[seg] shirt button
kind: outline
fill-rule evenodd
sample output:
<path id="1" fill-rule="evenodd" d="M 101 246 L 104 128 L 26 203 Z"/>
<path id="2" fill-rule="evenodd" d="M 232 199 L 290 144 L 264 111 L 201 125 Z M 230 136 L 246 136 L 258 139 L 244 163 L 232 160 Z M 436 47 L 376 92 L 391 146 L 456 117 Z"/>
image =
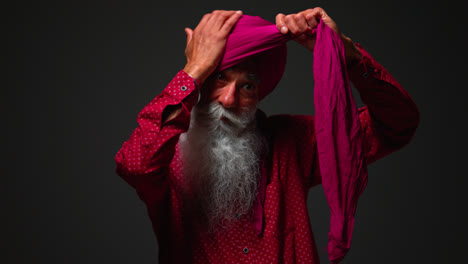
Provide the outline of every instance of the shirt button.
<path id="1" fill-rule="evenodd" d="M 367 79 L 368 77 L 368 73 L 366 72 L 365 71 L 362 75 L 363 78 Z"/>
<path id="2" fill-rule="evenodd" d="M 182 91 L 186 91 L 187 89 L 187 88 L 184 84 L 181 88 Z"/>
<path id="3" fill-rule="evenodd" d="M 248 254 L 249 251 L 248 248 L 245 247 L 243 250 L 244 253 L 247 254 Z"/>

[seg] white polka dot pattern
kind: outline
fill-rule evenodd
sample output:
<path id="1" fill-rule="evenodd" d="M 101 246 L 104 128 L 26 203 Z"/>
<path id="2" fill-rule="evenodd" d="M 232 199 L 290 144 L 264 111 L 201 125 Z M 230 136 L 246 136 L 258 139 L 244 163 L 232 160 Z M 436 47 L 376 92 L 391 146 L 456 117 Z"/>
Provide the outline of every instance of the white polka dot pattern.
<path id="1" fill-rule="evenodd" d="M 182 198 L 181 188 L 183 181 L 181 170 L 181 161 L 177 145 L 179 135 L 187 130 L 190 120 L 190 112 L 198 97 L 198 90 L 192 78 L 181 70 L 161 94 L 148 104 L 138 115 L 138 126 L 116 155 L 117 169 L 118 174 L 136 189 L 139 196 L 146 204 L 160 248 L 160 263 L 319 263 L 317 251 L 309 221 L 306 202 L 309 188 L 321 183 L 320 170 L 317 165 L 317 158 L 313 116 L 301 116 L 281 115 L 270 117 L 260 121 L 265 123 L 266 135 L 269 139 L 271 155 L 267 155 L 266 170 L 268 182 L 265 193 L 263 234 L 258 237 L 252 224 L 252 215 L 243 216 L 229 228 L 216 232 L 210 232 L 204 229 L 204 222 L 194 209 L 187 204 L 191 201 Z M 388 122 L 396 117 L 387 118 L 378 107 L 381 102 L 372 101 L 372 93 L 404 93 L 400 85 L 380 66 L 367 53 L 363 52 L 364 60 L 349 73 L 367 106 L 359 109 L 362 130 L 365 134 L 365 148 L 367 165 L 400 147 L 386 144 L 381 135 L 392 135 L 375 124 Z M 162 124 L 163 110 L 169 105 L 182 104 L 183 110 L 177 117 Z M 373 70 L 364 81 L 361 76 L 368 68 Z M 398 97 L 389 95 L 389 104 Z M 375 78 L 386 78 L 384 82 Z M 397 123 L 395 130 L 399 128 Z"/>

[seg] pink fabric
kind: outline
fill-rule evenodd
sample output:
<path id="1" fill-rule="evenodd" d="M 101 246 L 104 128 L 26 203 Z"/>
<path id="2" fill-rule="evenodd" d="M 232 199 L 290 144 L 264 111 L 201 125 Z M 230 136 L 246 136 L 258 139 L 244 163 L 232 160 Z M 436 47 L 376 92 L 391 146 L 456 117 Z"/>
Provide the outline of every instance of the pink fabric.
<path id="1" fill-rule="evenodd" d="M 332 263 L 338 263 L 343 259 L 350 247 L 356 207 L 358 199 L 367 184 L 367 169 L 364 158 L 363 139 L 358 111 L 352 95 L 347 74 L 343 43 L 338 35 L 321 20 L 316 29 L 316 44 L 314 50 L 314 61 L 313 66 L 315 85 L 314 89 L 315 119 L 315 126 L 319 164 L 324 191 L 330 208 L 331 218 L 328 247 L 327 246 L 329 258 Z"/>
<path id="2" fill-rule="evenodd" d="M 259 98 L 262 99 L 272 91 L 281 79 L 285 68 L 287 56 L 287 50 L 286 43 L 290 38 L 280 33 L 274 24 L 257 16 L 253 16 L 243 15 L 239 20 L 233 29 L 227 40 L 225 53 L 220 63 L 219 70 L 223 70 L 247 59 L 254 55 L 260 55 L 257 56 L 260 73 L 261 82 L 260 87 Z"/>
<path id="3" fill-rule="evenodd" d="M 332 263 L 337 263 L 343 259 L 350 247 L 355 212 L 358 198 L 362 192 L 367 182 L 367 170 L 364 160 L 363 142 L 360 126 L 358 112 L 351 93 L 346 68 L 343 43 L 337 34 L 320 20 L 319 25 L 314 30 L 317 38 L 315 47 L 313 68 L 315 81 L 314 96 L 314 101 L 316 113 L 315 125 L 320 169 L 325 193 L 331 212 L 331 218 L 328 248 L 329 258 Z M 220 64 L 219 70 L 223 70 L 243 61 L 252 56 L 257 55 L 259 66 L 261 82 L 259 98 L 261 99 L 271 92 L 281 79 L 286 63 L 286 42 L 291 39 L 280 33 L 274 24 L 259 17 L 243 15 L 234 28 L 227 41 L 225 53 Z M 262 234 L 264 193 L 266 182 L 265 173 L 263 173 L 254 209 L 254 227 L 258 234 Z"/>
<path id="4" fill-rule="evenodd" d="M 181 134 L 186 132 L 189 126 L 191 117 L 190 112 L 198 100 L 199 90 L 192 78 L 181 70 L 160 94 L 144 107 L 138 115 L 136 128 L 115 156 L 117 173 L 130 185 L 134 188 L 145 205 L 159 246 L 159 263 L 192 263 L 196 264 L 247 263 L 319 263 L 318 254 L 310 226 L 306 201 L 309 188 L 322 182 L 317 159 L 314 117 L 302 115 L 278 115 L 267 117 L 259 114 L 259 124 L 263 124 L 262 129 L 269 139 L 270 151 L 266 160 L 265 168 L 268 175 L 268 184 L 265 194 L 264 212 L 265 218 L 262 237 L 255 232 L 249 215 L 240 218 L 231 228 L 223 229 L 213 233 L 206 231 L 203 219 L 187 210 L 188 205 L 181 192 L 185 182 L 182 168 L 184 163 L 178 151 L 177 143 Z M 365 106 L 359 109 L 362 130 L 365 137 L 366 163 L 370 164 L 400 149 L 409 143 L 416 131 L 419 121 L 419 111 L 410 96 L 392 76 L 361 47 L 363 59 L 349 71 L 350 78 L 359 92 Z M 174 105 L 183 105 L 183 110 L 172 120 L 164 121 L 163 111 Z M 388 111 L 389 106 L 396 111 Z"/>
<path id="5" fill-rule="evenodd" d="M 286 42 L 291 39 L 280 33 L 274 24 L 257 16 L 253 16 L 243 15 L 236 24 L 227 39 L 225 52 L 218 68 L 221 71 L 237 64 L 255 55 L 257 62 L 260 76 L 260 80 L 259 98 L 260 100 L 272 92 L 281 79 L 286 66 L 287 52 Z M 265 191 L 267 179 L 263 164 L 261 168 L 262 171 L 257 194 L 254 206 L 253 224 L 258 235 L 261 235 L 263 230 L 263 206 L 265 198 Z"/>
<path id="6" fill-rule="evenodd" d="M 260 100 L 273 91 L 281 79 L 286 65 L 287 55 L 287 48 L 286 43 L 290 38 L 280 33 L 275 24 L 256 16 L 243 15 L 239 20 L 228 37 L 224 54 L 219 66 L 219 70 L 221 71 L 237 64 L 253 56 L 257 61 L 261 82 L 260 81 L 259 98 Z M 263 219 L 264 221 L 263 207 L 265 196 L 265 191 L 267 178 L 263 163 L 261 167 L 261 176 L 257 195 L 254 206 L 253 224 L 257 234 L 261 236 L 263 229 Z"/>

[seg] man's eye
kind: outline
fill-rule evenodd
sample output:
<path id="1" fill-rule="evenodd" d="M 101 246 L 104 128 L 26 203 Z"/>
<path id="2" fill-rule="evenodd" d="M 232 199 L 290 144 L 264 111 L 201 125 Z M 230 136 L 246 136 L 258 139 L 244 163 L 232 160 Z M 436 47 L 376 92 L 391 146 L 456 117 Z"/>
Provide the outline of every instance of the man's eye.
<path id="1" fill-rule="evenodd" d="M 226 79 L 226 75 L 225 77 L 224 73 L 220 72 L 221 73 L 218 73 L 216 77 L 218 79 L 216 80 L 225 81 Z"/>
<path id="2" fill-rule="evenodd" d="M 255 86 L 251 84 L 245 84 L 244 83 L 243 88 L 249 91 L 251 91 L 255 89 Z"/>

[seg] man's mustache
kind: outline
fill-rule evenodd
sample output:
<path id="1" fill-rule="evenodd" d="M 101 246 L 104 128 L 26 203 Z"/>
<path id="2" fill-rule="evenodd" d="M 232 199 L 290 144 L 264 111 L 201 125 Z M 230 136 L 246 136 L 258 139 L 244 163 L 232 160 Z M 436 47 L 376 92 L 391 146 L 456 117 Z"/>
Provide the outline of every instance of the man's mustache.
<path id="1" fill-rule="evenodd" d="M 217 103 L 212 103 L 209 108 L 210 114 L 214 119 L 215 121 L 220 122 L 226 122 L 226 121 L 239 128 L 245 128 L 253 119 L 254 110 L 246 108 L 242 109 L 242 113 L 238 114 L 228 109 L 224 108 L 221 104 Z"/>

